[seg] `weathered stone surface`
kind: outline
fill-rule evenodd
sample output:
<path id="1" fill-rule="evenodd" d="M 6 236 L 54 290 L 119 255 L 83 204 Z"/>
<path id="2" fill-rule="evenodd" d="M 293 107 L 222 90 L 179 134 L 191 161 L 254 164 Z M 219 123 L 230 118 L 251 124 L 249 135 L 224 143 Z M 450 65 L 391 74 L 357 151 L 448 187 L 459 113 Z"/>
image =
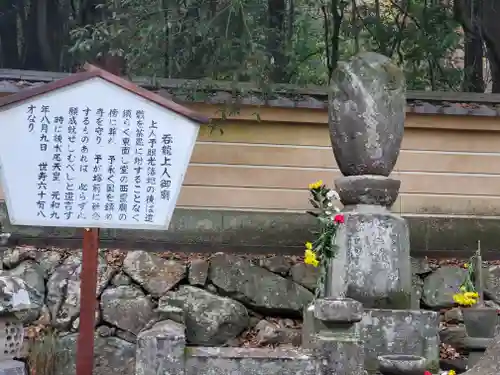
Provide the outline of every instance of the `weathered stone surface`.
<path id="1" fill-rule="evenodd" d="M 333 75 L 331 100 L 329 104 L 329 119 L 330 135 L 334 153 L 341 172 L 346 176 L 371 174 L 376 175 L 389 176 L 396 163 L 399 153 L 404 130 L 404 123 L 406 107 L 404 75 L 401 70 L 386 57 L 375 53 L 365 52 L 356 56 L 346 63 L 341 63 Z"/>
<path id="2" fill-rule="evenodd" d="M 113 276 L 113 277 L 111 280 L 111 284 L 114 286 L 118 286 L 131 285 L 132 283 L 132 279 L 127 275 L 122 272 L 120 272 Z"/>
<path id="3" fill-rule="evenodd" d="M 170 319 L 179 320 L 179 316 L 175 309 L 181 309 L 186 324 L 186 336 L 189 343 L 197 345 L 222 345 L 242 332 L 248 326 L 248 314 L 246 308 L 240 303 L 231 299 L 215 295 L 202 289 L 191 286 L 181 286 L 178 291 L 173 291 L 169 292 L 163 297 L 159 301 L 158 311 Z"/>
<path id="4" fill-rule="evenodd" d="M 493 344 L 488 348 L 482 357 L 474 366 L 463 374 L 470 375 L 497 375 L 500 371 L 500 334 L 497 334 L 493 340 Z"/>
<path id="5" fill-rule="evenodd" d="M 26 312 L 23 315 L 23 323 L 31 322 L 37 319 L 39 315 L 45 294 L 45 285 L 43 271 L 34 261 L 29 260 L 21 263 L 11 270 L 1 272 L 0 275 L 7 277 L 15 277 L 23 280 L 34 292 L 32 292 L 31 298 L 36 298 L 37 302 L 37 306 L 40 305 L 40 308 L 34 309 L 30 309 L 30 313 Z"/>
<path id="6" fill-rule="evenodd" d="M 313 299 L 313 294 L 305 288 L 300 285 L 253 264 L 248 260 L 231 255 L 218 253 L 211 260 L 209 275 L 210 280 L 224 293 L 233 298 L 240 301 L 256 310 L 268 313 L 279 313 L 300 315 L 304 307 L 308 305 Z"/>
<path id="7" fill-rule="evenodd" d="M 280 274 L 283 276 L 286 276 L 290 270 L 292 263 L 290 258 L 283 256 L 274 256 L 260 260 L 260 266 L 265 268 L 272 272 Z"/>
<path id="8" fill-rule="evenodd" d="M 425 275 L 432 272 L 432 269 L 427 259 L 410 257 L 412 274 L 422 276 L 420 275 Z"/>
<path id="9" fill-rule="evenodd" d="M 196 259 L 191 262 L 189 268 L 188 280 L 191 285 L 200 286 L 204 286 L 208 277 L 209 264 L 206 260 L 202 259 Z"/>
<path id="10" fill-rule="evenodd" d="M 4 267 L 9 268 L 14 268 L 22 262 L 26 260 L 35 260 L 37 257 L 37 249 L 33 247 L 29 246 L 19 246 L 12 248 L 8 248 L 3 252 L 2 256 L 2 260 Z"/>
<path id="11" fill-rule="evenodd" d="M 336 322 L 338 323 L 347 322 L 351 323 L 358 322 L 362 319 L 363 307 L 361 303 L 352 299 L 346 298 L 333 299 L 329 298 L 327 299 L 316 299 L 314 305 L 314 315 L 316 319 L 325 322 Z"/>
<path id="12" fill-rule="evenodd" d="M 486 280 L 485 287 L 485 295 L 492 300 L 498 304 L 500 304 L 500 265 L 494 265 L 485 270 L 483 268 L 484 275 Z"/>
<path id="13" fill-rule="evenodd" d="M 376 373 L 378 366 L 377 355 L 382 355 L 398 353 L 409 353 L 426 358 L 427 364 L 426 369 L 434 373 L 439 369 L 439 314 L 431 311 L 387 310 L 370 309 L 365 311 L 361 324 L 363 333 L 362 336 L 365 340 L 365 368 L 370 373 Z"/>
<path id="14" fill-rule="evenodd" d="M 150 297 L 145 295 L 138 287 L 124 285 L 105 289 L 101 296 L 100 304 L 102 312 L 102 317 L 104 321 L 117 327 L 137 335 L 154 316 L 153 310 L 154 305 Z"/>
<path id="15" fill-rule="evenodd" d="M 64 260 L 62 264 L 56 268 L 50 277 L 47 283 L 47 290 L 46 303 L 51 313 L 52 320 L 52 324 L 55 328 L 62 329 L 68 329 L 79 314 L 80 304 L 80 299 L 81 253 L 73 254 Z M 97 283 L 97 296 L 99 296 L 109 282 L 113 274 L 113 270 L 109 267 L 103 258 L 99 256 Z"/>
<path id="16" fill-rule="evenodd" d="M 463 350 L 465 347 L 465 343 L 466 331 L 464 326 L 451 326 L 440 330 L 439 333 L 441 343 L 444 343 L 450 345 L 454 348 L 458 350 Z"/>
<path id="17" fill-rule="evenodd" d="M 446 313 L 445 311 L 444 318 L 445 322 L 455 324 L 463 322 L 463 318 L 462 309 L 458 307 L 447 310 Z"/>
<path id="18" fill-rule="evenodd" d="M 245 375 L 318 375 L 317 368 L 317 364 L 313 357 L 298 349 L 285 349 L 253 348 L 214 348 L 192 347 L 187 351 L 186 364 L 186 375 L 234 375 L 232 374 Z"/>
<path id="19" fill-rule="evenodd" d="M 27 374 L 26 367 L 25 363 L 20 361 L 9 359 L 11 360 L 5 360 L 0 362 L 0 375 L 23 375 Z"/>
<path id="20" fill-rule="evenodd" d="M 184 332 L 185 326 L 169 320 L 157 322 L 151 329 L 141 332 L 137 338 L 136 365 L 136 375 L 151 375 L 155 374 L 170 375 L 177 375 L 184 374 L 185 362 L 185 350 L 186 340 Z"/>
<path id="21" fill-rule="evenodd" d="M 108 337 L 113 336 L 116 330 L 114 327 L 104 326 L 106 325 L 102 325 L 96 328 L 96 332 L 99 336 L 104 337 Z"/>
<path id="22" fill-rule="evenodd" d="M 451 307 L 455 304 L 453 300 L 453 295 L 457 293 L 464 280 L 467 271 L 459 267 L 443 266 L 426 277 L 424 281 L 422 300 L 424 304 L 431 308 L 442 308 Z"/>
<path id="23" fill-rule="evenodd" d="M 32 320 L 33 316 L 38 317 L 43 305 L 43 295 L 41 295 L 34 289 L 28 285 L 25 281 L 18 277 L 14 276 L 8 276 L 0 275 L 0 315 L 12 313 L 22 322 L 28 322 Z"/>
<path id="24" fill-rule="evenodd" d="M 63 257 L 61 252 L 53 251 L 42 251 L 37 258 L 37 261 L 43 271 L 44 275 L 46 279 L 51 275 L 56 267 L 61 264 Z"/>
<path id="25" fill-rule="evenodd" d="M 255 327 L 255 331 L 257 332 L 256 339 L 258 345 L 279 344 L 291 344 L 298 347 L 301 343 L 301 329 L 296 329 L 284 327 L 277 322 L 271 322 L 264 319 L 259 321 Z"/>
<path id="26" fill-rule="evenodd" d="M 139 284 L 152 295 L 157 297 L 161 296 L 178 284 L 186 276 L 186 266 L 176 261 L 166 260 L 161 258 L 156 255 L 143 251 L 133 251 L 128 253 L 124 261 L 123 268 L 124 272 L 130 276 L 135 282 Z"/>
<path id="27" fill-rule="evenodd" d="M 383 176 L 373 175 L 363 175 L 359 176 L 348 176 L 335 179 L 335 188 L 339 195 L 343 205 L 350 205 L 363 204 L 378 205 L 391 208 L 397 198 L 402 181 Z"/>
<path id="28" fill-rule="evenodd" d="M 298 263 L 291 267 L 291 276 L 293 281 L 303 286 L 312 291 L 315 290 L 318 284 L 318 279 L 320 275 L 320 271 L 319 267 L 315 267 L 309 264 L 302 263 Z"/>
<path id="29" fill-rule="evenodd" d="M 424 283 L 420 276 L 413 274 L 412 277 L 412 282 L 411 303 L 411 308 L 414 309 L 420 309 L 420 304 L 422 296 L 423 289 L 423 285 Z"/>
<path id="30" fill-rule="evenodd" d="M 136 344 L 137 340 L 137 336 L 134 334 L 128 331 L 120 329 L 116 329 L 115 334 L 115 336 L 123 340 L 133 344 Z"/>
<path id="31" fill-rule="evenodd" d="M 135 353 L 136 345 L 127 342 L 115 337 L 101 337 L 96 334 L 94 353 L 94 368 L 93 375 L 135 375 Z M 76 375 L 76 342 L 78 334 L 71 334 L 61 338 L 59 358 L 61 359 L 55 374 Z"/>
<path id="32" fill-rule="evenodd" d="M 383 207 L 363 205 L 359 205 L 344 209 L 344 216 L 345 222 L 339 229 L 337 233 L 338 252 L 332 263 L 331 270 L 331 284 L 330 289 L 333 296 L 346 296 L 363 303 L 364 308 L 378 308 L 409 309 L 411 305 L 411 275 L 409 255 L 409 240 L 408 227 L 406 221 L 398 215 L 390 213 Z"/>

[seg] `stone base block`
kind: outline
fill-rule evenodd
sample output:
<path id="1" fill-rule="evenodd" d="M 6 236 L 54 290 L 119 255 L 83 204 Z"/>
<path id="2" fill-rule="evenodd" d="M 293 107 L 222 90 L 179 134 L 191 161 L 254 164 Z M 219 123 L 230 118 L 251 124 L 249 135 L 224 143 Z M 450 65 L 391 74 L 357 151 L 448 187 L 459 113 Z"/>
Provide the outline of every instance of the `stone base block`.
<path id="1" fill-rule="evenodd" d="M 405 310 L 365 309 L 361 323 L 361 336 L 364 341 L 365 355 L 365 369 L 370 373 L 376 373 L 378 368 L 377 356 L 391 354 L 408 354 L 421 356 L 427 359 L 427 369 L 433 373 L 437 373 L 439 369 L 439 314 L 436 312 L 420 310 Z M 315 348 L 314 335 L 321 330 L 321 322 L 314 318 L 314 311 L 312 307 L 304 310 L 303 346 L 307 348 Z"/>
<path id="2" fill-rule="evenodd" d="M 231 375 L 235 374 L 242 375 L 287 375 L 291 374 L 296 375 L 318 375 L 318 371 L 317 364 L 314 357 L 299 349 L 293 349 L 245 348 L 203 347 L 188 347 L 186 350 L 186 364 L 185 375 Z M 160 373 L 171 375 L 171 372 Z"/>
<path id="3" fill-rule="evenodd" d="M 0 375 L 26 375 L 27 373 L 25 364 L 23 362 L 14 360 L 6 360 L 0 362 Z"/>
<path id="4" fill-rule="evenodd" d="M 361 175 L 359 176 L 347 176 L 341 177 L 335 180 L 335 187 L 340 197 L 341 202 L 345 205 L 355 205 L 359 204 L 378 205 L 390 208 L 397 199 L 401 183 L 402 181 L 383 176 L 371 175 Z"/>
<path id="5" fill-rule="evenodd" d="M 365 308 L 411 309 L 411 278 L 409 232 L 405 219 L 388 211 L 382 207 L 362 205 L 344 209 L 345 224 L 340 227 L 337 234 L 338 252 L 331 266 L 331 282 L 327 287 L 327 295 L 332 297 L 345 296 L 361 302 Z"/>

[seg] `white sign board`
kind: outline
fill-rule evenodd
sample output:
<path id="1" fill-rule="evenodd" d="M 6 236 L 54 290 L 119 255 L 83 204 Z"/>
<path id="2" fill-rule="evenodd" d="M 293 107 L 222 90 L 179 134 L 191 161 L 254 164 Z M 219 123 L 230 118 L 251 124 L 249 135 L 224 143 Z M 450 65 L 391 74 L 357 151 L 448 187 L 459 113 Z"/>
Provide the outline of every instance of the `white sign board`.
<path id="1" fill-rule="evenodd" d="M 175 206 L 198 133 L 200 124 L 99 77 L 95 77 L 0 108 L 0 149 L 1 179 L 11 223 L 18 225 L 140 229 L 167 229 Z"/>

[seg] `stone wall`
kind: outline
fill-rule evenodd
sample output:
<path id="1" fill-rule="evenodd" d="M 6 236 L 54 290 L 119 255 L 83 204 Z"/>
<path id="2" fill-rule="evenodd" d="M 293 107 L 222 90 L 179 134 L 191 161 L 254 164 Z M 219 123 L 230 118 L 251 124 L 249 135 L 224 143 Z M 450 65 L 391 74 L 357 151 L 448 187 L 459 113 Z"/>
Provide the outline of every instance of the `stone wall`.
<path id="1" fill-rule="evenodd" d="M 211 255 L 168 253 L 153 253 L 141 251 L 126 252 L 102 249 L 99 258 L 98 285 L 99 309 L 96 313 L 96 351 L 101 368 L 106 368 L 115 362 L 119 368 L 110 373 L 132 374 L 137 334 L 166 318 L 186 325 L 186 345 L 216 347 L 227 346 L 248 348 L 263 347 L 277 347 L 284 350 L 300 346 L 303 309 L 312 301 L 318 273 L 316 268 L 304 264 L 299 256 L 241 256 L 219 253 Z M 51 327 L 63 333 L 65 348 L 74 348 L 78 326 L 81 256 L 79 252 L 62 249 L 37 249 L 29 247 L 5 248 L 1 257 L 2 275 L 19 276 L 35 289 L 44 301 L 42 309 L 23 315 L 26 336 L 32 335 L 34 331 Z M 438 310 L 453 307 L 452 294 L 457 288 L 465 271 L 457 266 L 439 264 L 422 260 L 412 260 L 416 307 Z M 500 303 L 499 266 L 491 265 L 488 274 L 488 295 L 490 304 Z M 381 320 L 380 310 L 366 314 L 364 321 Z M 389 349 L 394 343 L 384 342 Z M 454 332 L 462 328 L 458 323 Z M 393 331 L 402 331 L 396 325 Z"/>

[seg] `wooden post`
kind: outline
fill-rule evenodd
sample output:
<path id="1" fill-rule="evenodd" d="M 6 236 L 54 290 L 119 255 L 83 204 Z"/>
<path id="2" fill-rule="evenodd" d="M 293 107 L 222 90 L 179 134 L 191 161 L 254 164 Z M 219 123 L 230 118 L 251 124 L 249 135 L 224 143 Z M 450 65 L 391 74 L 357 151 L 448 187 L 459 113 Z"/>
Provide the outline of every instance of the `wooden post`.
<path id="1" fill-rule="evenodd" d="M 80 285 L 80 300 L 79 333 L 77 343 L 76 375 L 92 375 L 94 359 L 94 337 L 95 315 L 97 304 L 96 292 L 97 288 L 98 254 L 99 248 L 99 229 L 89 228 L 85 228 L 83 234 L 82 265 Z"/>

